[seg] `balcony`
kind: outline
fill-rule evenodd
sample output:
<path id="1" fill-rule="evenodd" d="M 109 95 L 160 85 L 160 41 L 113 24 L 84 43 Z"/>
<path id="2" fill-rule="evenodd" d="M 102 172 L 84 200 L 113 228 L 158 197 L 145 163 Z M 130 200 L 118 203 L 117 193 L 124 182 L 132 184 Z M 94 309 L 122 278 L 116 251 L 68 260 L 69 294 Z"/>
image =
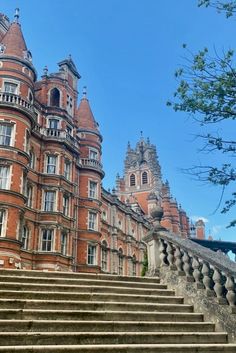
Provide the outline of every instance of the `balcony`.
<path id="1" fill-rule="evenodd" d="M 1 93 L 0 91 L 0 105 L 5 105 L 14 107 L 29 113 L 31 117 L 33 113 L 34 115 L 34 109 L 33 105 L 26 100 L 19 96 L 15 94 L 11 93 L 5 93 L 7 92 Z"/>
<path id="2" fill-rule="evenodd" d="M 65 130 L 49 128 L 40 128 L 40 133 L 48 138 L 58 140 L 64 142 L 66 142 L 73 146 L 78 148 L 78 145 L 77 140 L 66 131 Z"/>
<path id="3" fill-rule="evenodd" d="M 81 166 L 82 164 L 82 168 L 91 169 L 97 171 L 103 175 L 104 177 L 103 167 L 102 165 L 98 160 L 94 159 L 85 158 L 81 158 L 80 161 Z"/>

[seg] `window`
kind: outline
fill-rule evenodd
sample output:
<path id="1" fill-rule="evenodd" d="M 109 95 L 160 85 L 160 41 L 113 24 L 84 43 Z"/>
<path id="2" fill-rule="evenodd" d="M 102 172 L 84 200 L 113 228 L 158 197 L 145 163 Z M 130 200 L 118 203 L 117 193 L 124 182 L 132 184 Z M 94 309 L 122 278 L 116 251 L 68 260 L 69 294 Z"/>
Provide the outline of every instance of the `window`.
<path id="1" fill-rule="evenodd" d="M 5 166 L 1 165 L 3 166 L 0 165 L 0 188 L 3 189 L 8 189 L 9 187 L 9 182 L 10 168 L 9 166 Z"/>
<path id="2" fill-rule="evenodd" d="M 51 212 L 55 211 L 56 196 L 56 192 L 54 191 L 45 191 L 44 198 L 44 211 Z"/>
<path id="3" fill-rule="evenodd" d="M 104 241 L 102 241 L 101 248 L 101 268 L 103 271 L 107 271 L 108 254 L 107 243 L 104 239 Z"/>
<path id="4" fill-rule="evenodd" d="M 35 155 L 33 151 L 32 150 L 29 152 L 30 158 L 30 162 L 29 167 L 32 169 L 36 168 L 35 167 Z"/>
<path id="5" fill-rule="evenodd" d="M 22 249 L 26 250 L 28 249 L 29 241 L 29 230 L 25 225 L 23 228 L 21 241 L 22 243 Z"/>
<path id="6" fill-rule="evenodd" d="M 123 250 L 121 249 L 119 249 L 118 254 L 118 275 L 123 275 Z"/>
<path id="7" fill-rule="evenodd" d="M 27 204 L 26 202 L 27 207 L 32 207 L 32 203 L 33 189 L 32 185 L 27 184 L 26 190 L 27 202 Z"/>
<path id="8" fill-rule="evenodd" d="M 69 214 L 69 200 L 70 200 L 68 195 L 63 195 L 63 214 L 66 216 L 70 215 Z"/>
<path id="9" fill-rule="evenodd" d="M 49 174 L 56 174 L 57 160 L 57 156 L 55 155 L 47 155 L 47 159 L 46 172 Z"/>
<path id="10" fill-rule="evenodd" d="M 17 94 L 18 86 L 16 83 L 10 82 L 4 82 L 4 92 L 9 93 Z"/>
<path id="11" fill-rule="evenodd" d="M 89 152 L 89 158 L 92 159 L 97 160 L 98 158 L 98 152 L 96 150 L 90 149 Z"/>
<path id="12" fill-rule="evenodd" d="M 67 95 L 67 112 L 71 115 L 72 115 L 73 107 L 73 100 L 71 96 Z"/>
<path id="13" fill-rule="evenodd" d="M 67 238 L 68 240 L 67 232 L 63 231 L 61 234 L 61 253 L 62 255 L 66 255 L 67 253 Z"/>
<path id="14" fill-rule="evenodd" d="M 97 226 L 97 213 L 93 212 L 89 212 L 89 220 L 88 229 L 92 230 L 96 230 Z"/>
<path id="15" fill-rule="evenodd" d="M 132 173 L 130 176 L 130 186 L 135 186 L 136 182 L 134 173 L 133 175 Z"/>
<path id="16" fill-rule="evenodd" d="M 60 107 L 60 92 L 57 88 L 53 88 L 50 93 L 50 104 L 51 106 Z"/>
<path id="17" fill-rule="evenodd" d="M 26 130 L 25 139 L 25 149 L 26 153 L 28 153 L 29 155 L 30 151 L 30 134 L 28 130 Z"/>
<path id="18" fill-rule="evenodd" d="M 67 133 L 70 135 L 72 135 L 72 128 L 71 127 L 67 125 L 66 128 Z"/>
<path id="19" fill-rule="evenodd" d="M 5 235 L 5 230 L 6 214 L 6 210 L 0 209 L 0 237 L 6 236 Z"/>
<path id="20" fill-rule="evenodd" d="M 136 276 L 136 257 L 137 256 L 133 255 L 132 262 L 132 275 L 135 276 Z"/>
<path id="21" fill-rule="evenodd" d="M 54 231 L 51 229 L 43 229 L 42 232 L 41 249 L 43 251 L 51 252 L 53 249 L 53 245 Z"/>
<path id="22" fill-rule="evenodd" d="M 148 182 L 148 176 L 146 171 L 142 173 L 142 184 L 147 184 Z"/>
<path id="23" fill-rule="evenodd" d="M 12 125 L 4 123 L 1 123 L 0 126 L 0 145 L 10 146 L 11 145 L 11 141 L 12 131 L 13 129 Z"/>
<path id="24" fill-rule="evenodd" d="M 96 265 L 96 245 L 90 244 L 88 244 L 88 246 L 87 261 L 88 265 Z"/>
<path id="25" fill-rule="evenodd" d="M 91 181 L 89 183 L 89 197 L 92 198 L 96 198 L 97 196 L 97 182 Z"/>
<path id="26" fill-rule="evenodd" d="M 28 98 L 31 104 L 33 103 L 33 96 L 32 92 L 29 91 Z"/>
<path id="27" fill-rule="evenodd" d="M 65 159 L 64 164 L 64 177 L 69 180 L 70 180 L 70 174 L 71 164 L 69 160 L 67 159 Z"/>
<path id="28" fill-rule="evenodd" d="M 48 122 L 48 127 L 51 129 L 59 129 L 59 120 L 57 119 L 49 119 Z"/>

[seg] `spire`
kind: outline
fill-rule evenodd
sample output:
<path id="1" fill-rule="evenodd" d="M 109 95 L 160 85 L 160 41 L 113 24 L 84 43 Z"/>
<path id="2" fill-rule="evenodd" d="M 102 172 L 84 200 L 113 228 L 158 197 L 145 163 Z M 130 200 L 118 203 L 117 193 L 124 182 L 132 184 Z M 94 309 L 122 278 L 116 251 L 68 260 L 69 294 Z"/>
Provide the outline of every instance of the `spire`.
<path id="1" fill-rule="evenodd" d="M 21 32 L 21 27 L 19 23 L 19 10 L 17 7 L 14 18 L 14 22 L 11 24 L 8 30 L 2 40 L 2 43 L 5 47 L 3 55 L 8 55 L 18 57 L 22 59 L 26 59 L 30 60 L 31 56 L 27 49 L 27 48 L 22 31 Z"/>
<path id="2" fill-rule="evenodd" d="M 78 118 L 78 124 L 79 128 L 82 128 L 94 130 L 98 131 L 98 125 L 94 118 L 87 96 L 86 87 L 84 87 L 83 92 L 83 96 L 79 105 L 78 110 L 78 114 L 77 112 Z"/>
<path id="3" fill-rule="evenodd" d="M 19 8 L 16 8 L 15 10 L 14 21 L 15 23 L 19 23 Z"/>

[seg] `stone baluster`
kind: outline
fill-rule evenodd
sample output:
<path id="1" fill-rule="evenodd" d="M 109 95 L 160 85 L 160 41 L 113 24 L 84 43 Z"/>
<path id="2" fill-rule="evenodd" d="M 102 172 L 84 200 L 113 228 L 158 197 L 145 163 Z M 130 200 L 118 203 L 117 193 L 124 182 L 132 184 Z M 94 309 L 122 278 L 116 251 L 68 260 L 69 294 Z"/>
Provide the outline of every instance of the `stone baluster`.
<path id="1" fill-rule="evenodd" d="M 192 265 L 194 272 L 193 270 L 193 275 L 196 285 L 197 289 L 203 289 L 204 287 L 203 283 L 201 281 L 201 277 L 200 264 L 199 259 L 195 256 L 194 255 Z"/>
<path id="2" fill-rule="evenodd" d="M 225 285 L 226 290 L 227 288 L 227 292 L 226 297 L 228 302 L 231 307 L 235 307 L 236 300 L 235 285 L 234 278 L 232 276 L 228 275 L 227 276 L 226 282 Z"/>
<path id="3" fill-rule="evenodd" d="M 202 269 L 203 279 L 203 283 L 205 287 L 207 295 L 208 296 L 214 296 L 214 292 L 211 288 L 212 281 L 210 275 L 210 267 L 208 263 L 204 261 L 203 264 Z"/>
<path id="4" fill-rule="evenodd" d="M 222 279 L 222 275 L 220 271 L 215 267 L 214 266 L 214 271 L 213 276 L 212 278 L 214 282 L 214 286 L 213 288 L 218 300 L 219 304 L 226 304 L 226 300 L 227 299 L 223 298 L 223 290 Z"/>
<path id="5" fill-rule="evenodd" d="M 178 275 L 183 276 L 185 275 L 185 271 L 184 273 L 183 269 L 182 254 L 179 247 L 177 246 L 176 245 L 175 254 L 174 252 L 175 257 L 176 261 L 175 259 L 175 264 L 177 268 L 178 272 Z"/>
<path id="6" fill-rule="evenodd" d="M 174 250 L 172 244 L 169 242 L 167 242 L 167 249 L 166 247 L 167 255 L 167 259 L 169 263 L 170 269 L 172 270 L 176 270 L 176 266 L 174 262 L 175 262 L 174 257 Z"/>
<path id="7" fill-rule="evenodd" d="M 160 253 L 161 267 L 166 266 L 167 266 L 167 257 L 166 248 L 163 240 L 161 238 L 159 248 L 160 249 Z"/>
<path id="8" fill-rule="evenodd" d="M 185 273 L 187 281 L 192 282 L 194 281 L 194 279 L 191 272 L 191 260 L 189 255 L 187 251 L 184 251 L 183 260 L 183 269 Z"/>

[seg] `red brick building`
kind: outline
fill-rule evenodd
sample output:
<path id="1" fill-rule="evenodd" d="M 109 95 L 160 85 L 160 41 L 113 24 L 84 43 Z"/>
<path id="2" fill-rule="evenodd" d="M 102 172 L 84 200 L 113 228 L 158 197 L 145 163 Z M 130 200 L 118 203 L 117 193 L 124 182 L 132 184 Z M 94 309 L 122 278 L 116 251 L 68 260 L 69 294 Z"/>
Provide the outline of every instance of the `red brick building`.
<path id="1" fill-rule="evenodd" d="M 85 90 L 78 106 L 78 82 L 80 75 L 71 57 L 59 62 L 59 72 L 49 74 L 46 67 L 42 78 L 37 81 L 37 74 L 32 61 L 32 55 L 28 49 L 22 33 L 17 11 L 14 20 L 11 24 L 6 16 L 0 13 L 0 266 L 7 268 L 25 268 L 30 269 L 105 272 L 133 275 L 140 275 L 145 248 L 142 239 L 150 227 L 148 217 L 151 208 L 158 203 L 162 204 L 164 211 L 163 225 L 185 238 L 189 233 L 189 224 L 185 213 L 170 196 L 168 184 L 162 182 L 160 168 L 154 146 L 141 139 L 134 151 L 128 146 L 124 178 L 117 178 L 117 190 L 112 193 L 102 189 L 101 183 L 104 173 L 101 162 L 102 148 L 102 137 L 90 107 Z"/>

